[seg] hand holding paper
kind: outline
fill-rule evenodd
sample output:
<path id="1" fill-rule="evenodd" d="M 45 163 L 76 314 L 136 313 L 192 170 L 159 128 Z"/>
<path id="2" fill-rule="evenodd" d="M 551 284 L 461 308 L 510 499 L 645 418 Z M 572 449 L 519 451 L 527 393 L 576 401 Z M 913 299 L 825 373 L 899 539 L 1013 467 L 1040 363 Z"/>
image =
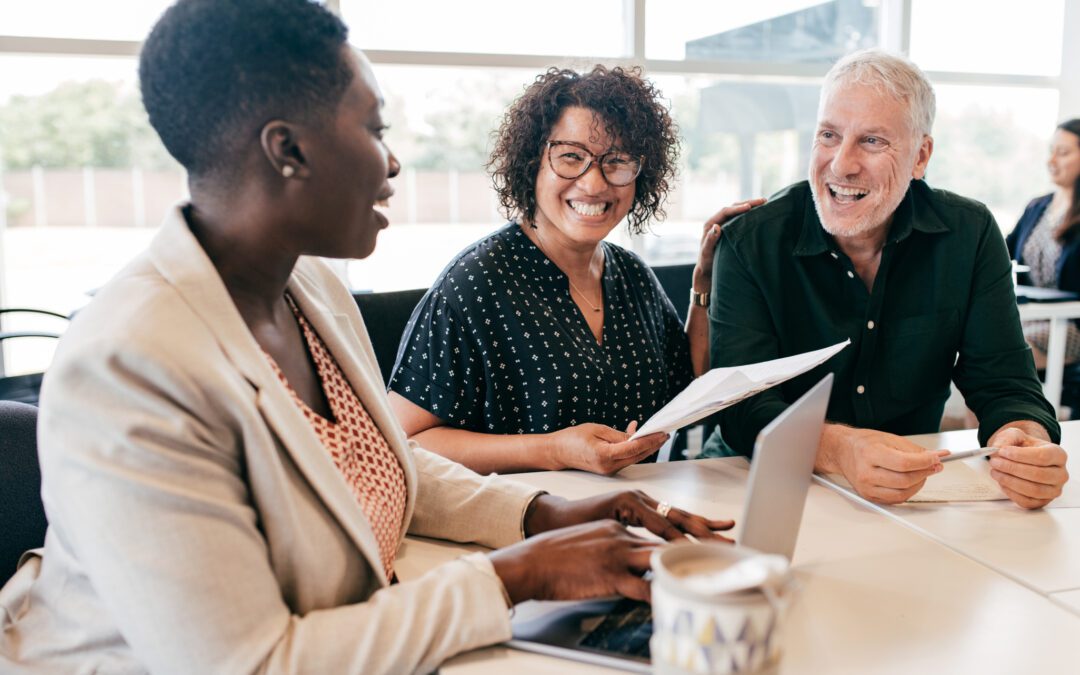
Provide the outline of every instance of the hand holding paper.
<path id="1" fill-rule="evenodd" d="M 714 368 L 696 379 L 679 394 L 641 426 L 631 438 L 636 438 L 658 432 L 672 432 L 820 365 L 849 345 L 850 339 L 827 348 L 769 361 L 734 367 Z"/>

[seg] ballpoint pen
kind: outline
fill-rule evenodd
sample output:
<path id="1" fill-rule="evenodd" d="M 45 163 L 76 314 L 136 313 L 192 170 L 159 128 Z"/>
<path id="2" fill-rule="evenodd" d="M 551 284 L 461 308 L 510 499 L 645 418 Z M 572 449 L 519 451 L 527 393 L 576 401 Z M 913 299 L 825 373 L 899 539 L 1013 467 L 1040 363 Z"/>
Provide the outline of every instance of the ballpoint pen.
<path id="1" fill-rule="evenodd" d="M 946 456 L 941 458 L 941 462 L 948 462 L 956 460 L 989 455 L 998 451 L 999 449 L 995 447 L 983 447 L 975 449 L 954 452 Z"/>

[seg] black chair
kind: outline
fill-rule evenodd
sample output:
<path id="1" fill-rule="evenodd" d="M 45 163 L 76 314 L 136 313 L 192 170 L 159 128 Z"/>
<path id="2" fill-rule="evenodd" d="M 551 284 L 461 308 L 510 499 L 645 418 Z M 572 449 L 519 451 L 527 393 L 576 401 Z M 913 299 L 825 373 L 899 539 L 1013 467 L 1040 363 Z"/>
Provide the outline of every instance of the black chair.
<path id="1" fill-rule="evenodd" d="M 8 400 L 37 405 L 42 380 L 44 373 L 40 372 L 36 372 L 7 376 L 0 376 L 0 400 Z M 3 345 L 5 341 L 18 338 L 39 338 L 56 339 L 60 337 L 60 332 L 39 330 L 0 330 L 0 345 Z M 0 320 L 5 316 L 24 315 L 38 317 L 48 317 L 68 321 L 70 317 L 46 310 L 27 308 L 0 308 Z"/>
<path id="2" fill-rule="evenodd" d="M 685 324 L 692 286 L 694 263 L 654 266 L 652 269 L 665 293 L 672 302 L 681 321 Z M 688 431 L 695 426 L 701 426 L 703 442 L 708 439 L 716 427 L 715 416 L 678 432 L 671 453 L 671 460 L 684 459 L 686 456 Z"/>
<path id="3" fill-rule="evenodd" d="M 389 382 L 401 339 L 413 311 L 428 289 L 414 289 L 410 290 L 389 292 L 357 292 L 353 294 L 365 322 L 380 369 L 385 384 Z"/>
<path id="4" fill-rule="evenodd" d="M 672 302 L 681 321 L 685 323 L 689 302 L 694 264 L 685 264 L 653 266 L 652 269 L 664 291 Z"/>
<path id="5" fill-rule="evenodd" d="M 0 488 L 0 579 L 0 585 L 14 574 L 18 560 L 25 551 L 43 546 L 47 522 L 40 495 L 41 477 L 37 454 L 36 437 L 37 408 L 23 403 L 0 400 Z"/>

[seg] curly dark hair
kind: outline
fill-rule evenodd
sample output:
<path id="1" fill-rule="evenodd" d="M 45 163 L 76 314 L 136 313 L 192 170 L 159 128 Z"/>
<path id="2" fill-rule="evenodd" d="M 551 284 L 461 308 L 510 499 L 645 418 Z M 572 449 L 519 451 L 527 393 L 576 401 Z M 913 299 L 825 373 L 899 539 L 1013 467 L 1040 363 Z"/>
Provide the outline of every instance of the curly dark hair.
<path id="1" fill-rule="evenodd" d="M 643 233 L 653 216 L 663 219 L 665 215 L 663 205 L 674 182 L 679 148 L 677 128 L 661 100 L 661 93 L 643 76 L 640 68 L 608 68 L 598 65 L 583 75 L 572 70 L 552 68 L 538 77 L 509 108 L 496 135 L 496 142 L 487 166 L 506 217 L 532 223 L 537 206 L 535 190 L 537 175 L 545 154 L 545 144 L 566 107 L 580 107 L 593 111 L 603 120 L 605 134 L 618 139 L 622 150 L 645 158 L 642 169 L 635 182 L 635 197 L 628 215 L 628 229 L 635 234 Z"/>
<path id="2" fill-rule="evenodd" d="M 142 46 L 139 67 L 140 88 L 149 119 L 169 153 L 194 177 L 215 173 L 227 177 L 236 166 L 237 153 L 257 136 L 265 122 L 278 118 L 316 124 L 328 121 L 352 79 L 352 71 L 341 53 L 347 39 L 347 29 L 340 19 L 320 5 L 308 0 L 180 0 L 163 14 Z"/>

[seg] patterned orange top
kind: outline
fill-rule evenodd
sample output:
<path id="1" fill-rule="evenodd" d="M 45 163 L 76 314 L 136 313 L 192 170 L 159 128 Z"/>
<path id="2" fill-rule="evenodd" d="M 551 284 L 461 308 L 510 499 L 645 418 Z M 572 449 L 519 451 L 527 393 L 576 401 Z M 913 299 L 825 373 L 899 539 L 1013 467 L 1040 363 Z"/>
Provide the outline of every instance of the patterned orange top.
<path id="1" fill-rule="evenodd" d="M 287 295 L 287 299 L 299 323 L 333 415 L 333 421 L 326 419 L 307 406 L 291 386 L 271 356 L 267 356 L 274 370 L 314 429 L 359 503 L 376 537 L 383 565 L 388 579 L 393 579 L 393 564 L 400 541 L 400 533 L 406 507 L 406 486 L 404 472 L 398 460 L 323 342 L 308 323 L 292 299 Z"/>

